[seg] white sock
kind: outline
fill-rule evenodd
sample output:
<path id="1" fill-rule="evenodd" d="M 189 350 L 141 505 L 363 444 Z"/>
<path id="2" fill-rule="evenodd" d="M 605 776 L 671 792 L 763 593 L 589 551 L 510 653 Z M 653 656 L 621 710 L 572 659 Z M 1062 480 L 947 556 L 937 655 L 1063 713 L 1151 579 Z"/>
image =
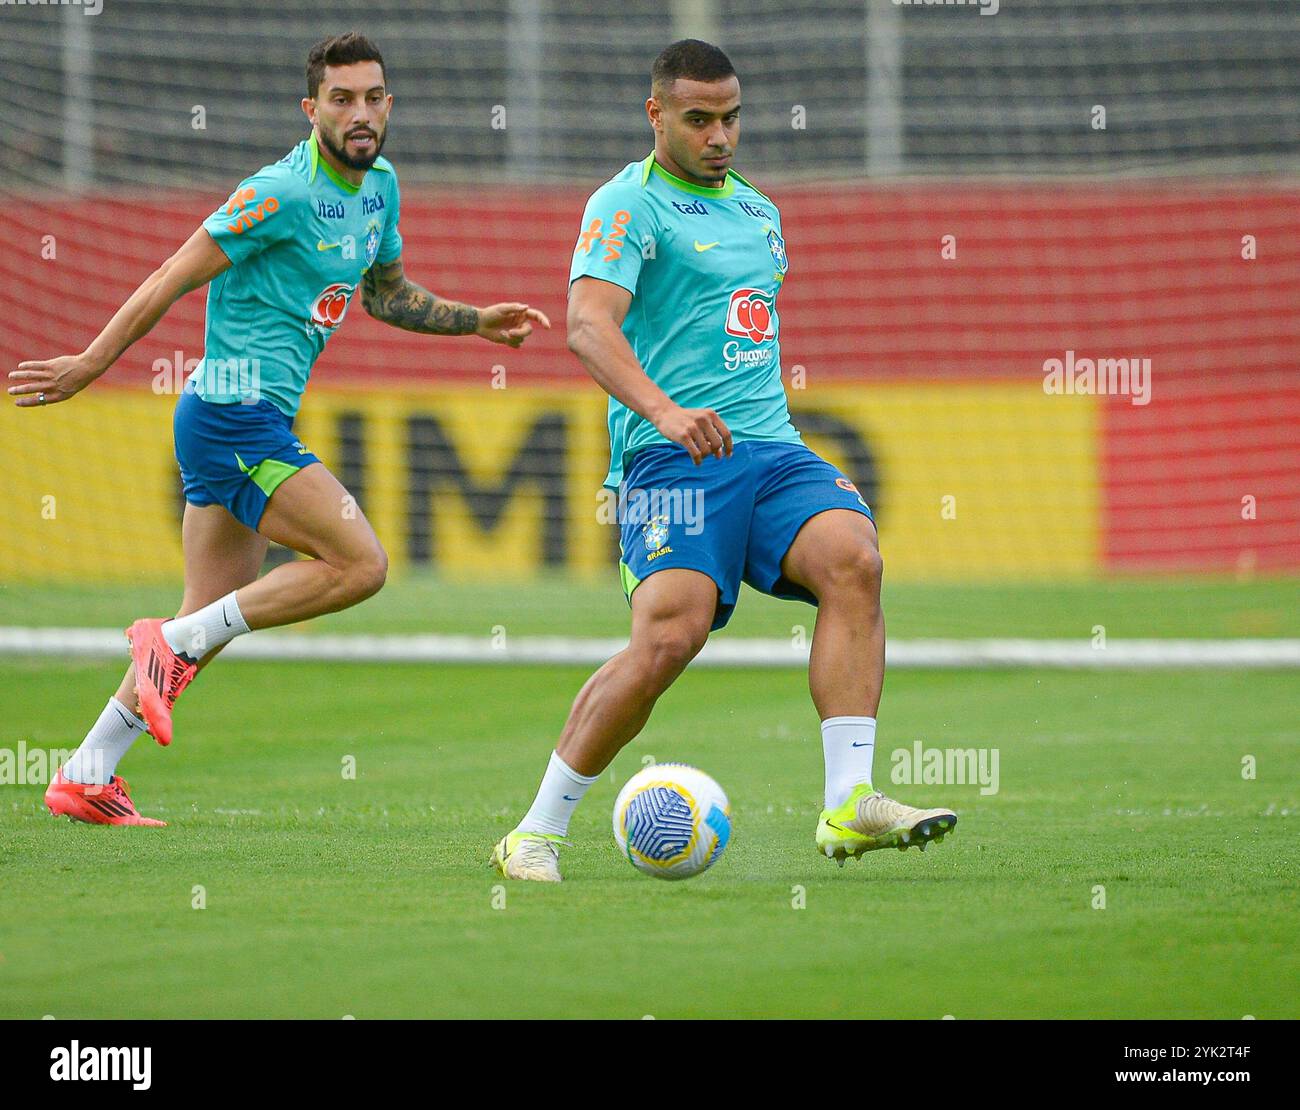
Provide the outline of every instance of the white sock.
<path id="1" fill-rule="evenodd" d="M 224 597 L 188 615 L 165 621 L 161 627 L 162 635 L 172 650 L 197 661 L 209 652 L 249 630 L 235 600 L 236 595 L 233 591 Z"/>
<path id="2" fill-rule="evenodd" d="M 65 777 L 76 783 L 107 785 L 113 778 L 118 763 L 137 737 L 147 732 L 147 724 L 138 718 L 117 699 L 112 696 L 79 747 L 62 769 Z"/>
<path id="3" fill-rule="evenodd" d="M 571 816 L 588 788 L 599 776 L 584 776 L 574 772 L 556 752 L 552 752 L 548 766 L 533 804 L 518 826 L 519 830 L 563 836 L 567 834 Z"/>
<path id="4" fill-rule="evenodd" d="M 821 723 L 825 765 L 825 783 L 824 806 L 828 809 L 837 807 L 845 802 L 856 785 L 871 783 L 876 727 L 876 718 L 861 716 L 840 716 L 826 719 Z"/>

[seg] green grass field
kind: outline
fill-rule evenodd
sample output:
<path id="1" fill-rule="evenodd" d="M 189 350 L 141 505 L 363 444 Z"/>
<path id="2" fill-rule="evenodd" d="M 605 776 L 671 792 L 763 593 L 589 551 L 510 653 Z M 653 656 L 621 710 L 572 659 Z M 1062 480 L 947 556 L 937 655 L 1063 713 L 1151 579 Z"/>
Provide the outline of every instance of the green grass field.
<path id="1" fill-rule="evenodd" d="M 884 602 L 891 637 L 1031 637 L 1087 639 L 1100 623 L 1111 637 L 1300 637 L 1300 586 L 1295 579 L 1267 578 L 1241 583 L 1228 579 L 1134 579 L 1101 582 L 1041 583 L 1014 586 L 896 583 L 886 580 Z M 558 578 L 526 583 L 447 582 L 426 576 L 395 580 L 363 605 L 293 627 L 296 632 L 415 634 L 431 632 L 487 635 L 496 624 L 517 635 L 623 636 L 628 630 L 628 610 L 614 573 L 585 583 Z M 0 625 L 123 626 L 134 616 L 172 614 L 181 599 L 176 583 L 135 586 L 48 587 L 0 583 Z M 769 599 L 747 588 L 723 636 L 788 636 L 793 624 L 812 626 L 814 611 L 803 604 Z"/>
<path id="2" fill-rule="evenodd" d="M 0 794 L 0 1017 L 643 1017 L 1288 1017 L 1299 1017 L 1296 811 L 1300 810 L 1299 679 L 1294 672 L 895 672 L 889 676 L 877 750 L 877 783 L 904 800 L 952 804 L 962 818 L 957 833 L 924 853 L 876 852 L 842 870 L 815 855 L 811 839 L 820 802 L 821 754 L 817 724 L 799 671 L 688 671 L 578 811 L 558 888 L 503 882 L 484 866 L 492 843 L 526 808 L 584 669 L 223 662 L 204 674 L 178 705 L 175 745 L 138 744 L 122 767 L 144 812 L 169 820 L 168 830 L 106 829 L 53 820 L 41 808 L 41 786 L 7 785 Z M 1064 590 L 896 590 L 891 629 L 896 635 L 1087 635 L 1095 622 L 1117 635 L 1295 635 L 1293 585 L 1129 584 Z M 734 840 L 713 871 L 683 884 L 642 877 L 616 855 L 609 829 L 613 796 L 645 756 L 692 761 L 719 778 L 733 801 Z M 580 612 L 554 608 L 568 588 L 449 590 L 415 582 L 354 613 L 317 622 L 323 631 L 473 631 L 499 622 L 517 630 L 619 634 L 627 617 L 615 590 L 572 591 Z M 121 674 L 118 663 L 0 658 L 5 747 L 74 747 Z M 124 624 L 138 603 L 165 610 L 174 594 L 159 590 L 0 594 L 0 624 Z M 978 786 L 893 786 L 890 753 L 919 740 L 929 746 L 997 748 L 1001 790 L 982 797 Z M 743 631 L 777 634 L 812 615 L 798 606 L 764 606 L 747 596 Z M 1245 755 L 1258 762 L 1254 781 L 1241 776 Z M 342 777 L 344 757 L 356 757 L 356 780 Z M 1092 909 L 1095 886 L 1105 886 L 1106 909 Z"/>

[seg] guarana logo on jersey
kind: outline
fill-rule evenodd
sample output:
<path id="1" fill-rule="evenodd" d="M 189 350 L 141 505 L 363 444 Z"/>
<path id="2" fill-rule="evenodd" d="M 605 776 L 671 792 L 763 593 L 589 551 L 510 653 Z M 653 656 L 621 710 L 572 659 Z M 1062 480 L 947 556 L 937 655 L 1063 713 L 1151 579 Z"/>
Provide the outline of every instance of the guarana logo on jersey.
<path id="1" fill-rule="evenodd" d="M 730 299 L 725 328 L 727 334 L 748 339 L 756 345 L 774 338 L 776 334 L 774 304 L 775 294 L 752 288 L 742 288 L 733 292 Z"/>
<path id="2" fill-rule="evenodd" d="M 724 369 L 732 373 L 742 367 L 761 368 L 773 363 L 775 348 L 770 341 L 775 339 L 777 326 L 774 304 L 776 294 L 746 287 L 734 291 L 729 302 L 725 327 L 726 334 L 740 338 L 725 341 L 722 351 Z"/>
<path id="3" fill-rule="evenodd" d="M 343 283 L 334 283 L 327 286 L 315 299 L 312 306 L 310 318 L 306 326 L 308 334 L 315 332 L 328 337 L 343 320 L 355 286 Z"/>
<path id="4" fill-rule="evenodd" d="M 275 196 L 268 197 L 253 207 L 249 207 L 256 198 L 256 189 L 246 186 L 231 193 L 224 210 L 227 216 L 232 216 L 237 212 L 241 213 L 235 222 L 227 225 L 228 230 L 235 234 L 240 234 L 252 227 L 254 223 L 261 221 L 278 210 L 279 202 Z"/>

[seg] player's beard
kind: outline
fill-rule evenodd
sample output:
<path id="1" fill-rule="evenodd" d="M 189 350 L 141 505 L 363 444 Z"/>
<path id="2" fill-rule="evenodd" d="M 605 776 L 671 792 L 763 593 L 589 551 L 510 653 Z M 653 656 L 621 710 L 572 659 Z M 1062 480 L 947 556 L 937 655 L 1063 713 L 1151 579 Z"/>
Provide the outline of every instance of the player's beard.
<path id="1" fill-rule="evenodd" d="M 715 183 L 724 181 L 730 170 L 730 162 L 722 169 L 708 164 L 705 159 L 710 153 L 706 151 L 696 152 L 684 141 L 679 149 L 674 149 L 674 144 L 670 142 L 668 146 L 668 152 L 678 164 L 698 181 L 702 182 Z M 734 156 L 734 148 L 725 153 Z"/>
<path id="2" fill-rule="evenodd" d="M 346 152 L 346 135 L 342 146 L 337 144 L 332 137 L 324 128 L 320 128 L 318 132 L 321 142 L 332 155 L 349 168 L 359 170 L 369 170 L 380 154 L 386 138 L 386 124 L 381 131 L 375 132 L 375 145 L 373 150 L 369 155 L 362 157 L 357 157 L 350 155 Z"/>

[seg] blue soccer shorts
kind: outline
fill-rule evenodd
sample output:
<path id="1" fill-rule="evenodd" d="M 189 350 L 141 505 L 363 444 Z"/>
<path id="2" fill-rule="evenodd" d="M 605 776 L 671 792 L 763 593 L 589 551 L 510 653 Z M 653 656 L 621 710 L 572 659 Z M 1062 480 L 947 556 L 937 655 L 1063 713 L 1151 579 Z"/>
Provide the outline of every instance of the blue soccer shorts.
<path id="1" fill-rule="evenodd" d="M 197 506 L 220 504 L 250 529 L 256 530 L 271 495 L 284 480 L 318 459 L 292 432 L 292 420 L 265 398 L 254 404 L 208 402 L 187 388 L 181 395 L 174 413 L 175 454 L 180 467 L 186 501 Z"/>
<path id="2" fill-rule="evenodd" d="M 803 444 L 749 440 L 736 443 L 731 458 L 707 457 L 696 467 L 685 448 L 673 443 L 644 448 L 635 455 L 625 479 L 619 504 L 622 548 L 621 572 L 624 591 L 629 600 L 639 583 L 658 570 L 678 567 L 699 571 L 714 579 L 720 595 L 712 629 L 724 627 L 734 610 L 742 581 L 771 596 L 817 604 L 814 595 L 781 575 L 781 563 L 803 524 L 818 512 L 845 508 L 874 520 L 871 510 L 850 479 Z"/>

